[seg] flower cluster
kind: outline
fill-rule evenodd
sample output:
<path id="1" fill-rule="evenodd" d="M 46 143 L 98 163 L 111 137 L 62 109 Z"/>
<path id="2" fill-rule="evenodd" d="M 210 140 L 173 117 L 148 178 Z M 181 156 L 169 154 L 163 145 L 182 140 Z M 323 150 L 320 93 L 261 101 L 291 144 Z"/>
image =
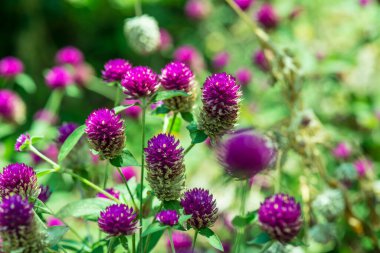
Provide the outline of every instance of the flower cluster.
<path id="1" fill-rule="evenodd" d="M 71 84 L 73 80 L 71 75 L 65 67 L 61 66 L 56 66 L 49 70 L 45 76 L 45 81 L 49 88 L 54 89 L 62 89 L 66 87 L 70 84 Z"/>
<path id="2" fill-rule="evenodd" d="M 159 85 L 158 78 L 157 74 L 151 69 L 147 67 L 139 66 L 133 68 L 126 72 L 121 81 L 121 85 L 123 86 L 124 92 L 128 98 L 133 99 L 138 99 L 142 98 L 149 97 L 154 94 L 157 90 Z"/>
<path id="3" fill-rule="evenodd" d="M 23 64 L 18 58 L 11 56 L 7 56 L 9 57 L 2 58 L 0 61 L 0 77 L 9 78 L 15 77 L 17 75 L 23 72 Z"/>
<path id="4" fill-rule="evenodd" d="M 137 215 L 133 209 L 124 204 L 113 204 L 100 213 L 100 217 L 98 221 L 98 224 L 101 230 L 108 234 L 113 236 L 128 235 L 135 233 L 137 226 Z"/>
<path id="5" fill-rule="evenodd" d="M 183 148 L 179 147 L 179 141 L 174 138 L 173 136 L 164 134 L 159 134 L 148 141 L 148 145 L 145 149 L 145 153 L 147 164 L 147 179 L 157 198 L 163 201 L 175 200 L 179 198 L 184 187 L 185 181 L 185 166 L 183 160 L 184 159 Z"/>
<path id="6" fill-rule="evenodd" d="M 121 59 L 112 59 L 107 62 L 104 66 L 104 70 L 102 72 L 102 78 L 107 82 L 120 82 L 125 73 L 130 70 L 132 66 L 127 60 Z"/>
<path id="7" fill-rule="evenodd" d="M 12 123 L 16 124 L 20 124 L 24 123 L 25 119 L 25 105 L 21 98 L 15 93 L 12 91 L 4 89 L 0 90 L 0 121 L 3 121 Z"/>
<path id="8" fill-rule="evenodd" d="M 177 224 L 178 224 L 179 215 L 177 211 L 175 210 L 164 210 L 160 212 L 156 215 L 156 216 L 157 221 L 164 225 L 173 226 Z"/>

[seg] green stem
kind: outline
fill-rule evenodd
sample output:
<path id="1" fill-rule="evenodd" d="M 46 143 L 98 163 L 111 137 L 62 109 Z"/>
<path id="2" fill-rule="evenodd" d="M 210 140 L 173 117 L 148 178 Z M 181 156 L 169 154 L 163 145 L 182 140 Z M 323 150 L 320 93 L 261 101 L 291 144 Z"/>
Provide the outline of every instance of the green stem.
<path id="1" fill-rule="evenodd" d="M 144 245 L 144 243 L 142 239 L 143 219 L 143 200 L 144 180 L 144 171 L 145 157 L 144 153 L 145 143 L 145 130 L 146 110 L 146 101 L 144 97 L 141 102 L 143 103 L 141 104 L 142 110 L 142 134 L 141 155 L 141 167 L 140 192 L 140 202 L 139 217 L 140 223 L 139 236 L 141 243 L 140 252 L 143 253 Z"/>
<path id="2" fill-rule="evenodd" d="M 46 225 L 37 214 L 33 208 L 33 212 L 35 219 L 36 219 L 38 224 L 40 225 L 38 226 L 42 226 L 46 231 L 47 227 Z"/>
<path id="3" fill-rule="evenodd" d="M 135 253 L 136 243 L 136 236 L 134 233 L 132 236 L 132 253 Z"/>
<path id="4" fill-rule="evenodd" d="M 29 145 L 30 151 L 31 151 L 45 161 L 53 166 L 54 170 L 57 171 L 60 169 L 60 166 L 56 163 L 44 155 L 39 151 L 31 144 Z"/>
<path id="5" fill-rule="evenodd" d="M 147 237 L 144 250 L 145 253 L 147 249 L 146 248 L 148 244 L 149 246 L 149 242 L 152 234 L 149 234 Z M 161 211 L 163 207 L 163 203 L 162 201 L 158 209 L 157 213 Z M 155 214 L 152 219 L 151 224 L 155 221 L 156 217 Z"/>
<path id="6" fill-rule="evenodd" d="M 169 227 L 168 232 L 169 238 L 171 246 L 172 253 L 176 253 L 173 241 L 172 234 L 172 229 L 170 228 Z"/>
<path id="7" fill-rule="evenodd" d="M 137 16 L 141 16 L 142 14 L 141 0 L 135 0 L 135 15 Z"/>
<path id="8" fill-rule="evenodd" d="M 55 115 L 56 115 L 59 109 L 60 105 L 64 95 L 64 91 L 62 90 L 54 90 L 51 94 L 45 107 L 46 109 Z"/>
<path id="9" fill-rule="evenodd" d="M 186 148 L 185 152 L 184 150 L 184 155 L 186 155 L 195 145 L 193 142 L 188 148 Z"/>
<path id="10" fill-rule="evenodd" d="M 66 171 L 64 172 L 79 180 L 86 185 L 103 194 L 109 198 L 110 199 L 118 203 L 120 202 L 119 200 L 98 186 L 94 184 L 88 180 L 72 172 Z"/>
<path id="11" fill-rule="evenodd" d="M 124 183 L 131 198 L 133 205 L 135 209 L 136 210 L 137 210 L 137 206 L 135 202 L 134 197 L 130 189 L 127 181 L 125 177 L 120 168 L 121 167 L 116 167 L 120 175 L 121 176 Z"/>
<path id="12" fill-rule="evenodd" d="M 266 244 L 264 246 L 260 251 L 260 253 L 264 253 L 265 252 L 272 246 L 273 242 L 274 241 L 271 241 Z"/>
<path id="13" fill-rule="evenodd" d="M 249 187 L 249 180 L 248 180 L 243 183 L 243 180 L 242 183 L 241 190 L 240 195 L 241 193 L 240 199 L 241 203 L 240 212 L 241 216 L 244 217 L 246 212 L 246 203 L 247 195 Z M 244 235 L 245 229 L 243 228 L 239 228 L 237 238 L 236 236 L 235 246 L 234 244 L 235 251 L 233 252 L 239 253 L 241 248 L 241 241 L 244 241 Z"/>
<path id="14" fill-rule="evenodd" d="M 172 119 L 168 134 L 170 135 L 173 129 L 176 119 L 176 118 L 178 114 L 179 113 L 175 112 Z"/>
<path id="15" fill-rule="evenodd" d="M 109 241 L 108 248 L 107 252 L 110 253 L 114 252 L 113 247 L 113 245 L 115 241 L 115 237 L 112 237 Z"/>
<path id="16" fill-rule="evenodd" d="M 279 192 L 281 187 L 281 178 L 282 172 L 281 174 L 282 160 L 282 155 L 283 155 L 281 150 L 279 150 L 276 163 L 276 178 L 275 189 L 275 193 Z"/>
<path id="17" fill-rule="evenodd" d="M 121 93 L 120 95 L 121 92 L 119 86 L 119 84 L 117 83 L 115 83 L 116 89 L 116 91 L 114 103 L 114 107 L 118 106 L 119 105 L 121 96 L 120 97 Z"/>
<path id="18" fill-rule="evenodd" d="M 195 247 L 198 234 L 198 230 L 196 230 L 194 236 L 192 248 L 192 253 L 194 253 L 194 251 Z"/>
<path id="19" fill-rule="evenodd" d="M 105 169 L 105 173 L 103 185 L 103 189 L 106 189 L 108 178 L 108 163 L 106 163 Z"/>

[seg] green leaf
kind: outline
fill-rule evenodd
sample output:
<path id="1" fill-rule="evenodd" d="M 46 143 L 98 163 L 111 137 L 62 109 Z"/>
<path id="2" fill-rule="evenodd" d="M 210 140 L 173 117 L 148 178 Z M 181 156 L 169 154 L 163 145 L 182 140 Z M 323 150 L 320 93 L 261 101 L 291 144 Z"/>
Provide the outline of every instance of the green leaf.
<path id="1" fill-rule="evenodd" d="M 190 215 L 181 215 L 179 218 L 178 222 L 179 224 L 183 224 L 184 223 L 192 217 L 191 213 Z"/>
<path id="2" fill-rule="evenodd" d="M 167 226 L 162 226 L 160 223 L 157 222 L 150 224 L 146 230 L 142 232 L 142 237 L 145 237 L 151 234 L 155 233 L 159 231 L 165 230 L 165 229 L 169 227 Z"/>
<path id="3" fill-rule="evenodd" d="M 164 104 L 162 105 L 157 107 L 152 113 L 153 115 L 166 114 L 170 112 L 170 109 L 166 106 Z"/>
<path id="4" fill-rule="evenodd" d="M 53 215 L 51 212 L 41 200 L 37 199 L 36 198 L 34 205 L 34 210 L 35 208 L 36 212 L 40 213 L 44 214 L 42 213 Z"/>
<path id="5" fill-rule="evenodd" d="M 152 102 L 155 102 L 164 100 L 179 96 L 181 96 L 186 97 L 190 95 L 184 91 L 178 90 L 171 90 L 169 91 L 163 91 L 157 92 L 154 96 L 152 100 Z"/>
<path id="6" fill-rule="evenodd" d="M 182 208 L 179 201 L 175 200 L 170 200 L 172 201 L 165 201 L 163 202 L 163 206 L 165 210 L 174 210 L 178 211 Z"/>
<path id="7" fill-rule="evenodd" d="M 181 117 L 186 121 L 190 123 L 194 121 L 194 117 L 192 113 L 190 112 L 181 112 Z"/>
<path id="8" fill-rule="evenodd" d="M 162 236 L 164 232 L 164 230 L 161 230 L 151 234 L 149 238 L 149 240 L 147 243 L 147 237 L 143 237 L 142 240 L 144 243 L 144 252 L 148 253 L 152 251 L 154 247 L 155 247 Z M 140 252 L 141 244 L 141 239 L 138 245 L 138 249 L 137 252 Z"/>
<path id="9" fill-rule="evenodd" d="M 81 126 L 80 126 L 70 134 L 70 136 L 66 139 L 61 148 L 59 153 L 58 158 L 59 163 L 61 163 L 64 159 L 70 152 L 73 149 L 84 133 L 84 131 L 86 127 L 87 126 L 83 125 Z"/>
<path id="10" fill-rule="evenodd" d="M 66 94 L 70 97 L 76 98 L 80 98 L 82 96 L 82 92 L 77 85 L 73 84 L 71 84 L 66 87 Z"/>
<path id="11" fill-rule="evenodd" d="M 207 138 L 208 137 L 204 132 L 203 130 L 199 130 L 198 127 L 198 125 L 194 122 L 193 122 L 187 126 L 188 131 L 189 129 L 190 136 L 192 140 L 192 144 L 195 144 L 204 142 Z"/>
<path id="12" fill-rule="evenodd" d="M 34 144 L 35 144 L 43 140 L 45 138 L 41 136 L 32 136 L 31 139 L 31 143 Z"/>
<path id="13" fill-rule="evenodd" d="M 256 217 L 257 213 L 257 211 L 253 211 L 255 212 L 250 212 L 245 216 L 235 216 L 232 221 L 232 223 L 235 227 L 239 228 L 243 228 L 250 224 Z"/>
<path id="14" fill-rule="evenodd" d="M 55 171 L 54 169 L 46 168 L 37 168 L 39 169 L 35 169 L 35 171 L 37 175 L 38 178 L 49 174 Z"/>
<path id="15" fill-rule="evenodd" d="M 218 236 L 209 228 L 204 228 L 200 230 L 199 229 L 199 234 L 207 238 L 208 241 L 211 246 L 223 252 L 224 252 L 224 249 L 222 244 Z"/>
<path id="16" fill-rule="evenodd" d="M 252 240 L 247 242 L 248 245 L 260 245 L 265 244 L 270 241 L 271 241 L 271 238 L 267 233 L 263 232 L 261 233 L 257 236 L 256 237 L 256 238 Z"/>
<path id="17" fill-rule="evenodd" d="M 113 166 L 118 167 L 135 166 L 139 166 L 139 164 L 138 162 L 130 151 L 126 149 L 124 149 L 120 155 L 110 160 L 110 162 Z"/>
<path id="18" fill-rule="evenodd" d="M 49 246 L 51 247 L 57 245 L 61 239 L 68 230 L 68 227 L 66 226 L 52 226 L 47 229 L 47 235 L 48 233 L 47 241 Z"/>
<path id="19" fill-rule="evenodd" d="M 124 249 L 129 250 L 128 245 L 128 240 L 126 236 L 121 236 L 119 237 L 120 243 Z"/>
<path id="20" fill-rule="evenodd" d="M 91 216 L 95 215 L 99 216 L 100 212 L 106 208 L 106 207 L 111 205 L 115 203 L 111 200 L 103 198 L 89 198 L 87 199 L 79 200 L 68 204 L 61 208 L 56 215 L 58 218 L 75 217 Z"/>
<path id="21" fill-rule="evenodd" d="M 36 90 L 36 85 L 32 78 L 29 75 L 22 73 L 15 77 L 15 82 L 21 87 L 28 93 L 30 94 L 35 92 Z"/>

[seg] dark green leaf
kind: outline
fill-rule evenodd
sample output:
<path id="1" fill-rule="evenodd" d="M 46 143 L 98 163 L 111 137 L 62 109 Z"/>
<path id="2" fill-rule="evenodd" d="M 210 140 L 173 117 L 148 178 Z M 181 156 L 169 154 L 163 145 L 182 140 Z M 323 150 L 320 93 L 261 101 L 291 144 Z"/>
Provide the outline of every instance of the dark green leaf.
<path id="1" fill-rule="evenodd" d="M 68 227 L 66 226 L 52 226 L 47 229 L 48 238 L 47 239 L 48 244 L 50 247 L 54 246 L 59 243 L 59 242 L 64 235 L 68 230 Z"/>
<path id="2" fill-rule="evenodd" d="M 36 199 L 34 205 L 34 210 L 35 208 L 36 212 L 41 213 L 50 214 L 52 215 L 51 211 L 50 211 L 42 201 L 38 199 Z"/>
<path id="3" fill-rule="evenodd" d="M 179 96 L 181 96 L 185 97 L 189 96 L 189 94 L 183 91 L 179 90 L 172 90 L 168 91 L 160 91 L 156 93 L 152 100 L 154 102 L 160 101 L 168 99 Z"/>
<path id="4" fill-rule="evenodd" d="M 256 211 L 248 213 L 246 216 L 236 216 L 233 218 L 232 223 L 235 227 L 240 228 L 245 227 L 251 223 L 255 218 L 257 213 L 257 211 Z"/>
<path id="5" fill-rule="evenodd" d="M 162 105 L 157 107 L 152 113 L 154 115 L 162 114 L 166 114 L 170 112 L 170 109 L 166 106 L 164 104 Z"/>
<path id="6" fill-rule="evenodd" d="M 224 252 L 224 249 L 222 244 L 218 236 L 209 228 L 204 228 L 200 230 L 199 229 L 199 234 L 207 238 L 208 241 L 211 246 L 223 252 Z"/>
<path id="7" fill-rule="evenodd" d="M 194 121 L 194 117 L 192 113 L 190 112 L 181 112 L 181 117 L 186 121 L 190 123 Z"/>
<path id="8" fill-rule="evenodd" d="M 69 203 L 59 210 L 56 216 L 60 218 L 73 217 L 81 217 L 86 216 L 99 215 L 100 211 L 104 210 L 107 206 L 114 204 L 114 202 L 108 199 L 102 198 L 88 198 L 90 199 L 85 199 Z"/>
<path id="9" fill-rule="evenodd" d="M 128 247 L 128 240 L 125 236 L 121 236 L 119 237 L 120 243 L 124 249 L 129 250 Z"/>
<path id="10" fill-rule="evenodd" d="M 144 232 L 143 230 L 142 236 L 145 237 L 149 235 L 159 231 L 164 230 L 169 227 L 167 226 L 163 226 L 159 223 L 155 222 L 157 223 L 154 223 L 150 224 L 146 230 Z"/>
<path id="11" fill-rule="evenodd" d="M 207 138 L 208 137 L 204 132 L 203 130 L 199 130 L 197 124 L 194 122 L 193 122 L 187 126 L 188 131 L 189 129 L 190 136 L 192 140 L 192 144 L 195 144 L 204 142 Z"/>
<path id="12" fill-rule="evenodd" d="M 179 211 L 181 208 L 180 202 L 176 200 L 173 200 L 169 201 L 165 201 L 163 202 L 163 206 L 165 210 L 174 210 Z"/>
<path id="13" fill-rule="evenodd" d="M 35 92 L 36 90 L 36 85 L 32 78 L 29 76 L 23 73 L 21 73 L 15 77 L 15 82 L 26 91 L 26 92 L 30 94 Z"/>
<path id="14" fill-rule="evenodd" d="M 150 237 L 143 237 L 142 240 L 144 243 L 144 252 L 148 253 L 152 251 L 154 247 L 155 247 L 162 236 L 164 232 L 164 230 L 161 230 L 151 234 Z M 141 244 L 141 240 L 138 245 L 138 249 L 137 252 L 140 252 Z M 149 239 L 149 240 L 146 239 L 150 238 Z"/>
<path id="15" fill-rule="evenodd" d="M 61 148 L 59 153 L 58 158 L 59 163 L 61 163 L 64 159 L 70 152 L 74 147 L 80 139 L 84 133 L 84 131 L 86 127 L 85 125 L 81 125 L 83 126 L 79 126 L 76 130 L 72 132 L 68 138 L 66 139 Z"/>
<path id="16" fill-rule="evenodd" d="M 122 152 L 122 154 L 110 160 L 110 162 L 113 166 L 118 167 L 135 166 L 139 166 L 139 164 L 135 158 L 129 150 L 125 149 Z"/>
<path id="17" fill-rule="evenodd" d="M 252 240 L 247 242 L 248 245 L 256 245 L 254 244 L 259 245 L 264 244 L 272 240 L 271 239 L 271 238 L 267 233 L 263 232 L 259 234 L 256 238 Z"/>

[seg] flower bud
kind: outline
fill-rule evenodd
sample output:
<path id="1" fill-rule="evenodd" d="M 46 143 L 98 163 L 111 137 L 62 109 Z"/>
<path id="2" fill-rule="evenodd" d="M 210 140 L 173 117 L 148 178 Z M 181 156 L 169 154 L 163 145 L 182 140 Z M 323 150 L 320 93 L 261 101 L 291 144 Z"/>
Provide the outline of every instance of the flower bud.
<path id="1" fill-rule="evenodd" d="M 30 141 L 30 135 L 27 133 L 23 134 L 21 134 L 16 141 L 15 146 L 15 151 L 19 152 L 23 151 L 28 148 Z"/>

